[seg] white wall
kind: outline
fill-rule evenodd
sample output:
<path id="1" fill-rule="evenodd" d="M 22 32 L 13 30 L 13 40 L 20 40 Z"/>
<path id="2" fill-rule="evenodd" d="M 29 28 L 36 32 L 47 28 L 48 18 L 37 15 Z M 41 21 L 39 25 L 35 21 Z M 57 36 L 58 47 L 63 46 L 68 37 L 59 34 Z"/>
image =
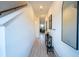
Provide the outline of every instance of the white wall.
<path id="1" fill-rule="evenodd" d="M 39 38 L 40 33 L 39 30 L 40 32 L 39 25 L 39 17 L 35 16 L 35 36 L 38 40 Z"/>
<path id="2" fill-rule="evenodd" d="M 52 15 L 52 21 L 53 19 L 52 23 L 54 23 L 52 25 L 53 29 L 57 29 L 55 31 L 51 30 L 50 31 L 51 36 L 52 34 L 53 40 L 52 39 L 53 43 L 55 50 L 59 57 L 60 56 L 66 56 L 64 57 L 69 56 L 79 56 L 79 50 L 76 50 L 71 47 L 63 42 L 61 41 L 62 37 L 61 34 L 62 36 L 61 32 L 62 34 L 61 30 L 62 26 L 62 2 L 58 1 L 59 2 L 53 2 L 53 3 L 48 13 L 48 14 L 47 18 L 51 13 Z"/>
<path id="3" fill-rule="evenodd" d="M 5 21 L 5 19 L 10 19 L 9 21 L 8 21 L 4 24 L 2 25 L 5 26 L 5 39 L 4 45 L 5 45 L 7 46 L 3 46 L 7 48 L 4 49 L 6 50 L 5 55 L 6 56 L 16 56 L 14 57 L 18 56 L 17 57 L 29 56 L 29 55 L 31 51 L 32 45 L 35 38 L 35 34 L 34 33 L 35 31 L 34 26 L 35 28 L 34 18 L 34 14 L 31 6 L 29 5 L 27 6 L 22 9 L 20 9 L 20 10 L 5 16 L 0 19 L 0 20 L 4 20 L 3 24 Z M 23 13 L 21 13 L 16 16 L 14 15 L 16 14 L 20 12 L 20 11 Z M 4 34 L 4 32 L 1 33 L 3 34 L 0 33 L 1 34 L 0 37 L 1 39 L 1 35 Z M 13 17 L 11 20 L 11 15 L 12 16 L 14 16 L 16 17 Z M 4 40 L 3 36 L 2 39 Z M 1 52 L 4 53 L 4 51 Z M 3 41 L 0 41 L 0 43 L 1 42 Z M 0 30 L 1 32 L 1 28 Z M 1 47 L 1 43 L 0 44 Z M 4 55 L 3 53 L 2 55 Z"/>
<path id="4" fill-rule="evenodd" d="M 4 57 L 5 55 L 5 27 L 4 26 L 0 26 L 0 57 Z"/>

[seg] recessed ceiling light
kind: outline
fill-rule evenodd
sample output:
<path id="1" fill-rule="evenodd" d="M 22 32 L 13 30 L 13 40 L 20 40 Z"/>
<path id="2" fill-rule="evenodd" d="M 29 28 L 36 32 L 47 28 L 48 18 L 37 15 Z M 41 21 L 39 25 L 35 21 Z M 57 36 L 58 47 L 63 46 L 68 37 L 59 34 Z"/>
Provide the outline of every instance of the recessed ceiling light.
<path id="1" fill-rule="evenodd" d="M 40 9 L 43 9 L 43 6 L 40 6 Z"/>

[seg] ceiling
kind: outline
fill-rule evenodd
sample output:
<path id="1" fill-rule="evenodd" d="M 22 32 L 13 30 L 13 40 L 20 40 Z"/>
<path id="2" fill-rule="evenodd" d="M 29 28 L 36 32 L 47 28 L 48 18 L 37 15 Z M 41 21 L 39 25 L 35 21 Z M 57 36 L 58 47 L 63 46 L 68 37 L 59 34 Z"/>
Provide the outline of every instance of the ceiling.
<path id="1" fill-rule="evenodd" d="M 50 7 L 52 3 L 52 1 L 30 1 L 29 3 L 32 5 L 34 12 L 36 16 L 45 16 L 47 14 Z"/>
<path id="2" fill-rule="evenodd" d="M 28 3 L 24 1 L 0 1 L 0 11 L 6 10 L 14 7 L 20 6 Z"/>
<path id="3" fill-rule="evenodd" d="M 38 16 L 45 16 L 48 12 L 49 9 L 53 1 L 27 1 L 32 5 L 35 15 Z M 24 1 L 20 2 L 22 1 L 10 1 L 6 2 L 8 1 L 2 2 L 4 1 L 0 2 L 0 11 L 2 11 L 6 9 L 10 9 L 9 8 L 18 6 L 24 4 L 28 3 Z M 40 8 L 41 5 L 43 8 Z"/>

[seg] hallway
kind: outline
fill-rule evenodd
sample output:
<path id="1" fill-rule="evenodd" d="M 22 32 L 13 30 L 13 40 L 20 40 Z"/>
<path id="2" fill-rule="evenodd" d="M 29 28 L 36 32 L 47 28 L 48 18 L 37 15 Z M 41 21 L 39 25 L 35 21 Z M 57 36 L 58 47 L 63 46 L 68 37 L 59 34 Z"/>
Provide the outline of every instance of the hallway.
<path id="1" fill-rule="evenodd" d="M 79 18 L 77 14 L 78 12 L 79 14 L 79 2 L 75 1 L 73 2 L 72 0 L 71 2 L 65 1 L 67 2 L 62 1 L 0 1 L 0 57 L 66 57 L 79 56 L 79 40 L 78 36 L 79 32 L 79 25 L 77 17 L 78 18 Z M 48 53 L 46 52 L 52 52 L 50 53 L 46 54 Z M 64 4 L 63 6 L 63 2 L 64 2 Z"/>
<path id="2" fill-rule="evenodd" d="M 49 55 L 47 54 L 46 47 L 44 41 L 43 43 L 38 39 L 37 38 L 34 42 L 34 43 L 32 47 L 31 53 L 30 53 L 29 57 L 55 57 L 55 54 L 50 52 Z"/>

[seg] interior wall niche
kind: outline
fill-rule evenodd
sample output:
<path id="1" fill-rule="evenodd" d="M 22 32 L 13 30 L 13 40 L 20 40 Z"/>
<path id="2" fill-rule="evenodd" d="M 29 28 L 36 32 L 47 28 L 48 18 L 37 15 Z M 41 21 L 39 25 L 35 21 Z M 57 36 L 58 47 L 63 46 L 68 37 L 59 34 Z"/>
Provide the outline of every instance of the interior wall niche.
<path id="1" fill-rule="evenodd" d="M 78 37 L 79 31 L 79 20 L 78 22 L 79 16 L 79 10 L 78 12 L 79 8 L 79 2 L 75 1 L 65 1 L 64 3 L 63 1 L 62 10 L 62 41 L 64 42 L 75 49 L 77 49 L 78 51 L 79 47 L 79 41 L 78 43 L 79 39 L 79 35 Z"/>

